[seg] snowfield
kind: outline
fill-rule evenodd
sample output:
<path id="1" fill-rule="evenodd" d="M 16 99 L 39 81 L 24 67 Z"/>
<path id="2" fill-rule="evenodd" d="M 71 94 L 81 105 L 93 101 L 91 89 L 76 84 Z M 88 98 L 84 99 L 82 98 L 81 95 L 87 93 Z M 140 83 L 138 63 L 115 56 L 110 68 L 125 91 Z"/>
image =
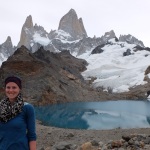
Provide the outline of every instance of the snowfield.
<path id="1" fill-rule="evenodd" d="M 111 44 L 106 45 L 101 49 L 105 50 L 101 53 L 97 54 L 91 54 L 92 50 L 87 52 L 83 54 L 78 57 L 84 59 L 90 64 L 87 66 L 87 70 L 82 73 L 82 74 L 86 80 L 90 79 L 92 77 L 96 77 L 96 79 L 93 83 L 93 87 L 103 87 L 105 91 L 109 88 L 110 88 L 116 93 L 125 92 L 129 91 L 129 88 L 134 87 L 138 85 L 142 85 L 146 83 L 146 82 L 142 80 L 144 79 L 145 75 L 145 71 L 150 64 L 150 52 L 145 50 L 143 50 L 135 52 L 134 48 L 136 45 L 123 42 L 115 42 L 115 39 L 112 39 L 108 42 Z M 123 56 L 123 53 L 127 51 L 127 49 L 130 49 L 131 53 L 131 55 L 127 56 Z"/>

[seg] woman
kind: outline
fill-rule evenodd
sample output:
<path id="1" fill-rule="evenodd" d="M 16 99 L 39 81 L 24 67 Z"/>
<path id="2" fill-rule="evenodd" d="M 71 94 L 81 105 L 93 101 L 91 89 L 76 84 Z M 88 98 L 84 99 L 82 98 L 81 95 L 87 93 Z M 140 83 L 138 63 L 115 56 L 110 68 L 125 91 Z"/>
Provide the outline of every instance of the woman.
<path id="1" fill-rule="evenodd" d="M 20 78 L 19 78 L 15 76 L 11 76 L 5 79 L 5 89 L 6 99 L 0 101 L 0 150 L 36 150 L 36 141 L 35 122 L 35 118 L 34 109 L 32 105 L 28 103 L 24 103 L 24 102 L 21 95 L 21 90 L 22 86 Z"/>

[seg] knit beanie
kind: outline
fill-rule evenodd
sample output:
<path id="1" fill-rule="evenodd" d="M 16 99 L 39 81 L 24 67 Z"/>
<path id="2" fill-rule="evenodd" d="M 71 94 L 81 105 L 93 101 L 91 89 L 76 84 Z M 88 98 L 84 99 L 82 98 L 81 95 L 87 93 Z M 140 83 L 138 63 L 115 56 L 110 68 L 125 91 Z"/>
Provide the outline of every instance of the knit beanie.
<path id="1" fill-rule="evenodd" d="M 19 77 L 13 76 L 9 76 L 11 77 L 7 77 L 5 80 L 5 88 L 7 84 L 7 83 L 12 82 L 16 83 L 21 90 L 22 86 L 21 79 Z"/>

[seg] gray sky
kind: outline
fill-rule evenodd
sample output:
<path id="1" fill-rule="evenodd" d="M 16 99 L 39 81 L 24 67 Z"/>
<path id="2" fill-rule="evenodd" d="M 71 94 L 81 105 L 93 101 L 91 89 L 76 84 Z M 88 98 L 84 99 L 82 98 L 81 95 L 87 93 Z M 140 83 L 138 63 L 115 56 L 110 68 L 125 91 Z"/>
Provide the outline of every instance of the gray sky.
<path id="1" fill-rule="evenodd" d="M 75 10 L 79 18 L 81 17 L 83 20 L 84 26 L 87 32 L 88 36 L 92 37 L 95 35 L 100 38 L 106 32 L 113 30 L 118 38 L 121 35 L 131 34 L 143 42 L 145 46 L 150 47 L 150 0 L 5 0 L 1 1 L 0 10 L 0 45 L 6 40 L 7 36 L 11 36 L 12 41 L 14 45 L 18 44 L 20 37 L 21 29 L 27 17 L 27 16 L 31 15 L 33 20 L 34 25 L 36 23 L 44 27 L 44 29 L 49 33 L 51 29 L 53 30 L 58 29 L 59 21 L 71 8 Z"/>

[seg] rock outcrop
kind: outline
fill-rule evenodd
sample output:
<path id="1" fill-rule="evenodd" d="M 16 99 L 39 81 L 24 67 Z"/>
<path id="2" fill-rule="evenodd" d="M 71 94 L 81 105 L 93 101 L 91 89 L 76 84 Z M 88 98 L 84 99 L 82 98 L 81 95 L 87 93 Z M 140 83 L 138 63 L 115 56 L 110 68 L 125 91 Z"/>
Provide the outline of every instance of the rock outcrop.
<path id="1" fill-rule="evenodd" d="M 139 40 L 133 36 L 129 34 L 127 35 L 120 35 L 119 40 L 121 42 L 126 42 L 130 44 L 134 44 L 138 45 L 142 47 L 145 47 L 142 41 Z"/>
<path id="2" fill-rule="evenodd" d="M 103 52 L 105 50 L 101 49 L 104 47 L 104 44 L 98 46 L 94 49 L 93 50 L 91 53 L 92 54 L 98 54 Z"/>
<path id="3" fill-rule="evenodd" d="M 103 42 L 103 44 L 107 42 L 109 40 L 113 38 L 117 39 L 114 31 L 112 30 L 108 32 L 105 32 L 104 36 L 101 37 L 101 39 Z"/>
<path id="4" fill-rule="evenodd" d="M 79 18 L 78 17 L 75 11 L 76 10 L 71 9 L 68 13 L 61 18 L 59 25 L 58 30 L 62 30 L 70 34 L 74 39 L 75 40 L 80 39 L 84 37 L 87 37 L 87 34 L 83 24 L 82 18 L 77 19 Z"/>

